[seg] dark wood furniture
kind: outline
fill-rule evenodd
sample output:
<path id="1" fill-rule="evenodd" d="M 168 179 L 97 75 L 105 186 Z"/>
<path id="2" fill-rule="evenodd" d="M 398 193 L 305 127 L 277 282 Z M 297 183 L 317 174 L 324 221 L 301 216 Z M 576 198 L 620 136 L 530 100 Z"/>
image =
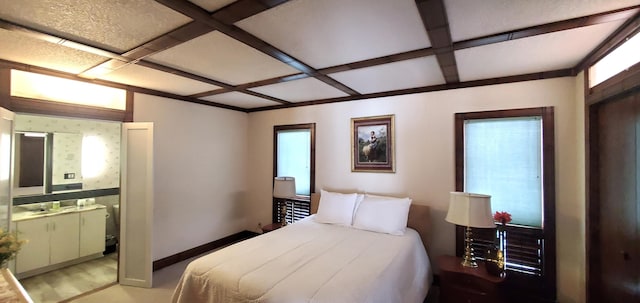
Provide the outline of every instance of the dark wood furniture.
<path id="1" fill-rule="evenodd" d="M 478 268 L 468 268 L 461 265 L 462 258 L 451 256 L 440 256 L 437 260 L 440 271 L 440 303 L 499 303 L 506 302 L 502 291 L 503 277 L 496 277 L 488 274 L 486 270 L 484 262 L 478 262 Z"/>
<path id="2" fill-rule="evenodd" d="M 263 233 L 271 232 L 272 231 L 282 227 L 282 224 L 280 223 L 274 223 L 263 226 L 262 229 Z"/>

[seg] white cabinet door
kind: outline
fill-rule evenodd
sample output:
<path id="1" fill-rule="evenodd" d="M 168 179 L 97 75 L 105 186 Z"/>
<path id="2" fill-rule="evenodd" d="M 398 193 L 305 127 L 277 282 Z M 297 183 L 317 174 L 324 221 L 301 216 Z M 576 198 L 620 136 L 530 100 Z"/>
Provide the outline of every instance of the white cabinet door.
<path id="1" fill-rule="evenodd" d="M 82 257 L 98 253 L 102 253 L 105 249 L 106 223 L 106 208 L 80 212 L 80 257 Z"/>
<path id="2" fill-rule="evenodd" d="M 51 221 L 50 234 L 50 263 L 54 264 L 71 260 L 79 257 L 79 213 L 72 213 L 70 214 L 57 215 L 49 217 Z"/>
<path id="3" fill-rule="evenodd" d="M 37 219 L 27 220 L 17 222 L 16 227 L 19 239 L 27 240 L 28 242 L 23 245 L 16 257 L 16 272 L 20 273 L 46 266 L 50 264 L 49 260 L 50 250 L 49 230 L 50 228 L 48 218 L 41 218 Z"/>

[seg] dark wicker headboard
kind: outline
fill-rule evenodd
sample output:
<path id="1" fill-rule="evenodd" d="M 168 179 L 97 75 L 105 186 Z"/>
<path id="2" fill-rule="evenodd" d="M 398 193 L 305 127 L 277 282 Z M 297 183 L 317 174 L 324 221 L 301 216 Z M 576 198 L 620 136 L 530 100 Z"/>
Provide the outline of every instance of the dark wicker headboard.
<path id="1" fill-rule="evenodd" d="M 430 218 L 430 210 L 429 206 L 412 203 L 410 207 L 408 218 L 407 226 L 417 231 L 420 236 L 424 246 L 427 248 L 428 238 L 429 240 Z M 312 193 L 311 198 L 310 213 L 313 214 L 317 213 L 320 197 L 320 193 Z"/>

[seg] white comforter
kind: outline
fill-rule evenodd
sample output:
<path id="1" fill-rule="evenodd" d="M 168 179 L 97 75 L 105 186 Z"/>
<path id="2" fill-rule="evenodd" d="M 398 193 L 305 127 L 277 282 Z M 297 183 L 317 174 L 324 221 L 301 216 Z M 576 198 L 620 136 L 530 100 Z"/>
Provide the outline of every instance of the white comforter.
<path id="1" fill-rule="evenodd" d="M 195 260 L 188 265 L 173 295 L 172 302 L 192 303 L 199 302 L 223 303 L 230 302 L 269 302 L 273 303 L 314 302 L 338 303 L 379 302 L 384 303 L 423 302 L 432 280 L 431 266 L 424 247 L 416 231 L 409 228 L 403 237 L 359 230 L 353 228 L 317 223 L 308 217 L 307 219 L 269 233 L 238 243 Z"/>

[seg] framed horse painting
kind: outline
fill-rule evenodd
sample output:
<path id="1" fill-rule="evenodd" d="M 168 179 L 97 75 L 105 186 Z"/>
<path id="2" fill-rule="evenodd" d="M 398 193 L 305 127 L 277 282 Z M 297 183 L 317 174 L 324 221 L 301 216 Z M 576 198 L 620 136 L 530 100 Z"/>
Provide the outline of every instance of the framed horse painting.
<path id="1" fill-rule="evenodd" d="M 394 132 L 394 115 L 387 115 L 382 116 L 351 118 L 351 142 L 352 146 L 351 159 L 353 172 L 384 172 L 391 173 L 395 172 L 395 155 Z"/>

